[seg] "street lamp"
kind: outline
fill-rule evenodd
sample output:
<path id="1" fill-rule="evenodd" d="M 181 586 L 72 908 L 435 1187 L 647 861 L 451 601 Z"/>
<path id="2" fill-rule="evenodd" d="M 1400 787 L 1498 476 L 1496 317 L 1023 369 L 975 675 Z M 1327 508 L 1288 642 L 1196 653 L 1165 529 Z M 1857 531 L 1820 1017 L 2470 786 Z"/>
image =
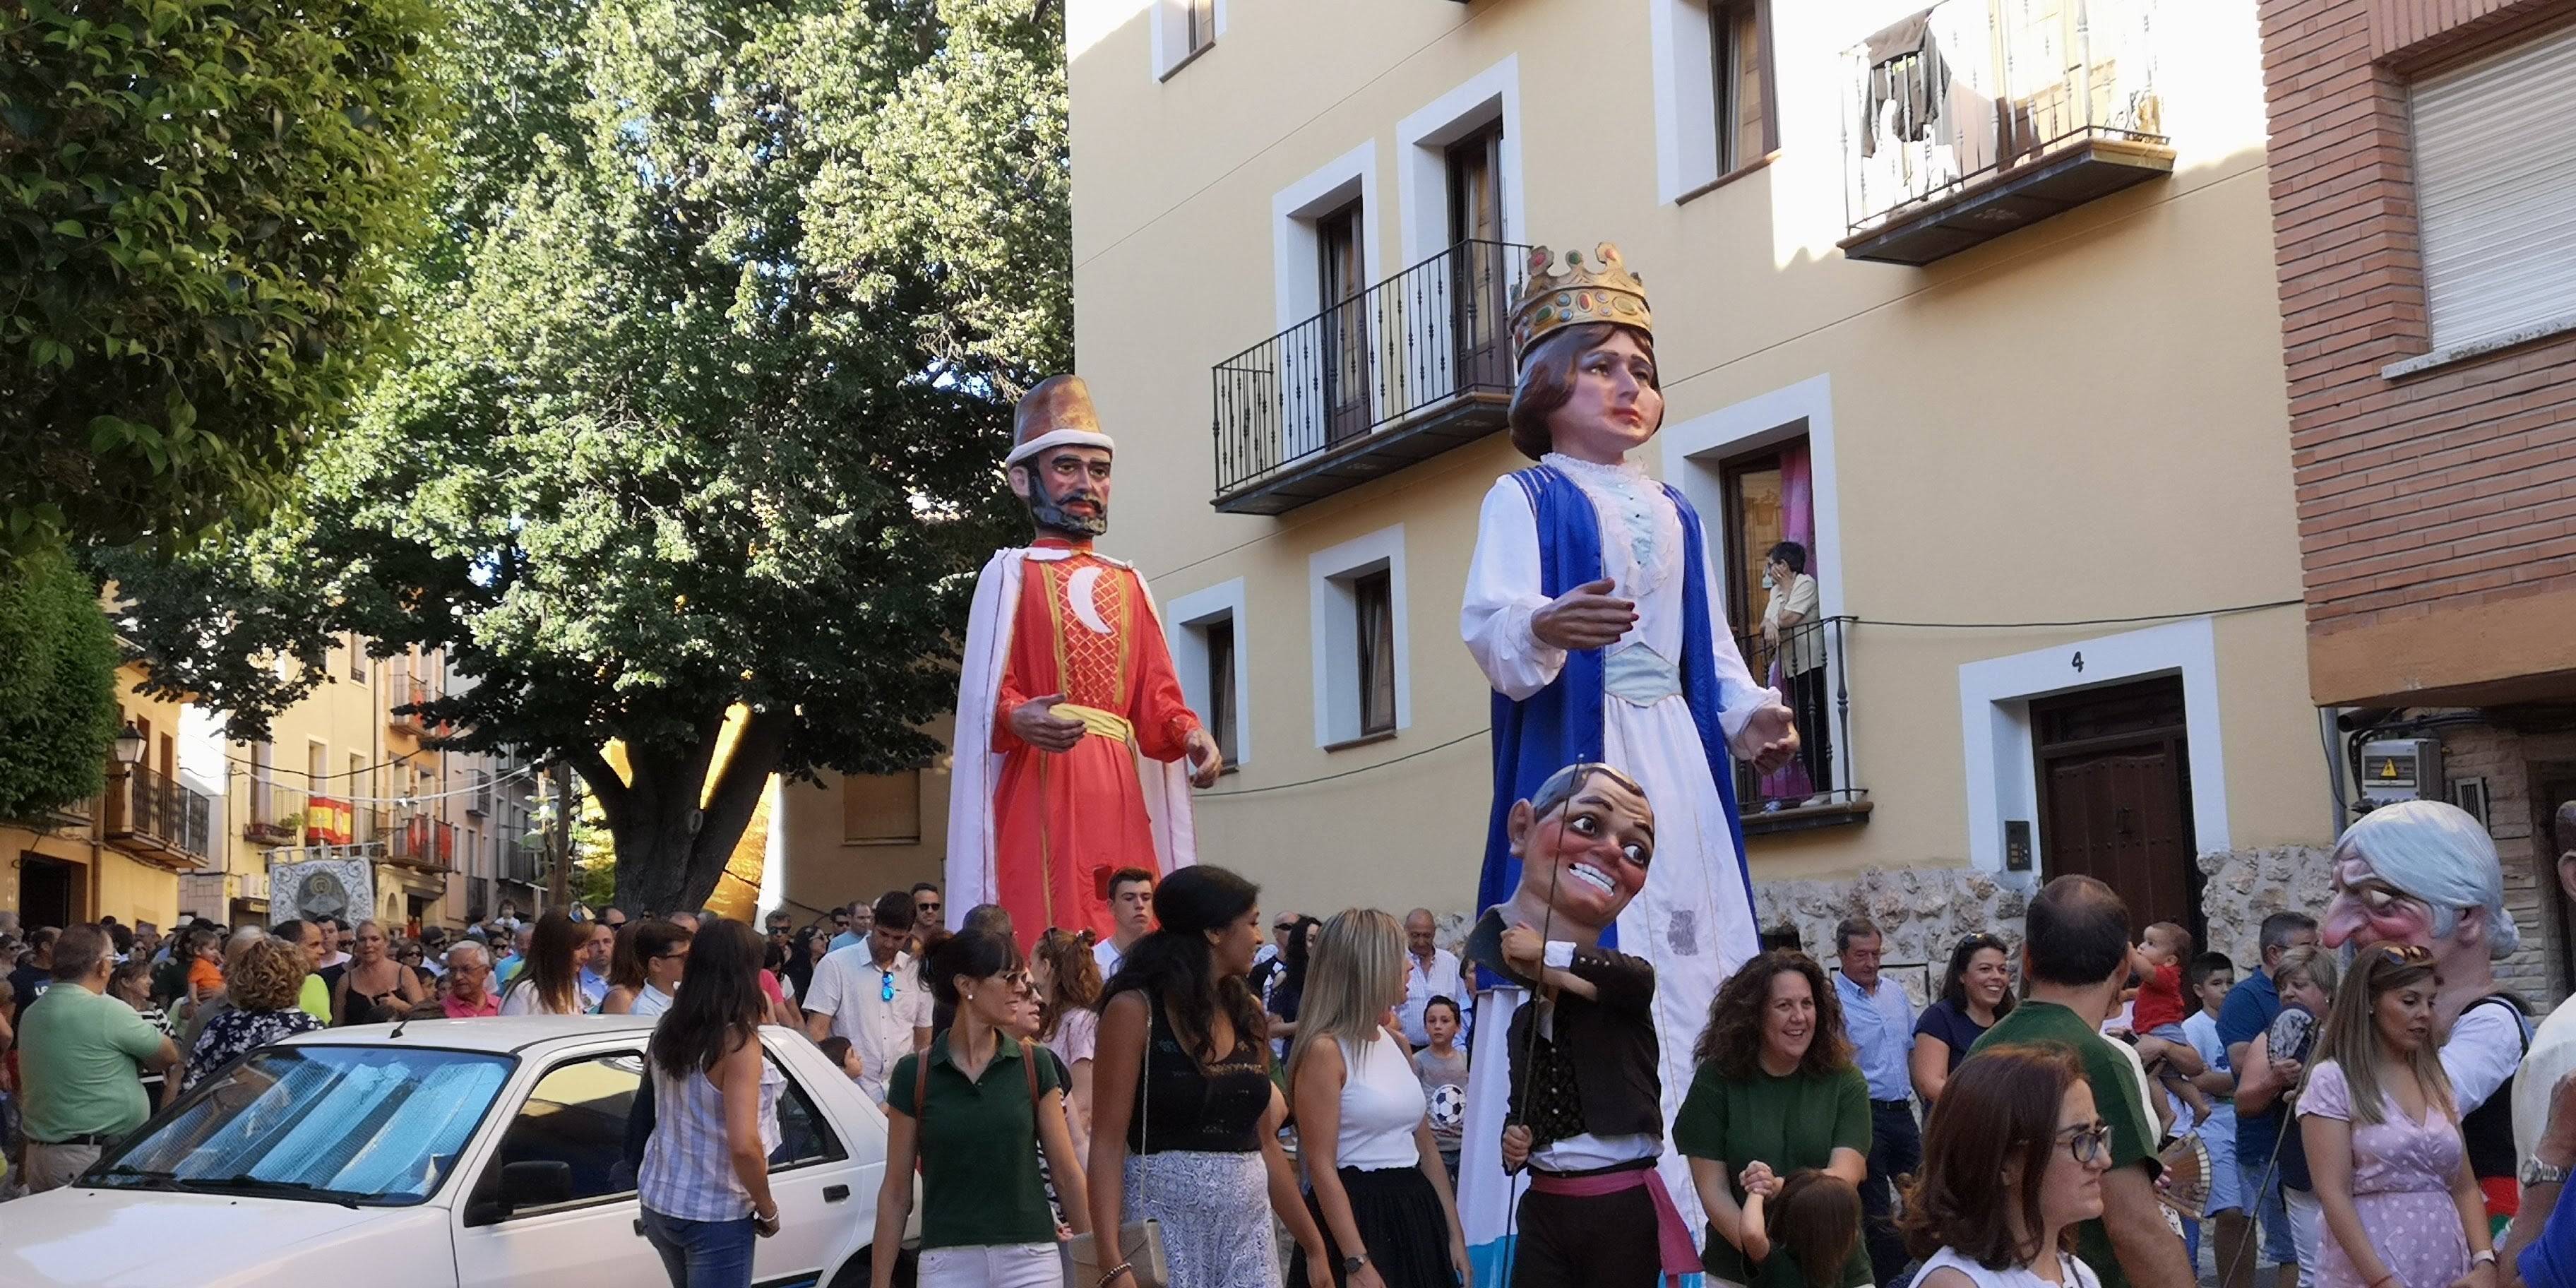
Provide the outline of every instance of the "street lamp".
<path id="1" fill-rule="evenodd" d="M 148 741 L 147 735 L 132 721 L 128 719 L 113 740 L 113 749 L 116 760 L 121 764 L 130 766 L 141 763 L 146 753 Z"/>

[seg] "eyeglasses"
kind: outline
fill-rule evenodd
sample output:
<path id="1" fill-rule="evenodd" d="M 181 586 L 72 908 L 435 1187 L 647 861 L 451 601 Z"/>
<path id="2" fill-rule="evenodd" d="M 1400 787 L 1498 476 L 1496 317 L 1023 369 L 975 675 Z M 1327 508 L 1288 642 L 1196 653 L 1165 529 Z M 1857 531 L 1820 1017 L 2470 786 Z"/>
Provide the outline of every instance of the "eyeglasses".
<path id="1" fill-rule="evenodd" d="M 895 990 L 894 975 L 891 970 L 881 968 L 881 1001 L 887 1003 L 893 1002 L 895 998 Z"/>
<path id="2" fill-rule="evenodd" d="M 685 959 L 688 955 L 688 950 L 684 948 L 678 950 L 656 954 L 653 960 Z"/>
<path id="3" fill-rule="evenodd" d="M 2071 1157 L 2080 1165 L 2089 1165 L 2104 1155 L 2112 1127 L 2106 1122 L 2098 1119 L 2090 1124 L 2059 1129 L 2055 1138 L 2067 1141 Z"/>

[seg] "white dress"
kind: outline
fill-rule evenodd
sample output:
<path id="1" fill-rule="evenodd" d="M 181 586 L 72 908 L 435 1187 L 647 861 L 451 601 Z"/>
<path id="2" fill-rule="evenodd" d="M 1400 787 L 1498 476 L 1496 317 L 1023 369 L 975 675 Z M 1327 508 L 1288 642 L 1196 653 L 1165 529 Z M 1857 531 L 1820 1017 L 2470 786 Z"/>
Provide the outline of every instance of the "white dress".
<path id="1" fill-rule="evenodd" d="M 1740 855 L 1733 845 L 1714 773 L 1733 773 L 1732 765 L 1710 766 L 1687 700 L 1677 690 L 1643 705 L 1613 695 L 1604 702 L 1604 758 L 1644 786 L 1655 816 L 1657 843 L 1646 886 L 1618 918 L 1618 949 L 1647 958 L 1657 970 L 1655 1009 L 1666 1134 L 1693 1077 L 1691 1050 L 1716 989 L 1758 946 Z M 1603 466 L 1552 453 L 1542 459 L 1581 487 L 1598 516 L 1605 576 L 1615 581 L 1615 594 L 1635 600 L 1638 621 L 1604 656 L 1642 647 L 1678 666 L 1684 635 L 1684 533 L 1676 506 L 1639 463 Z M 1495 690 L 1524 700 L 1555 680 L 1567 655 L 1531 635 L 1533 613 L 1545 606 L 1536 516 L 1521 486 L 1506 476 L 1485 497 L 1462 608 L 1461 634 Z M 1704 562 L 1722 732 L 1732 741 L 1754 711 L 1780 701 L 1775 691 L 1755 683 L 1725 627 L 1714 552 Z M 1668 1186 L 1677 1197 L 1692 1193 L 1685 1163 L 1668 1150 L 1662 1163 Z M 1697 1228 L 1696 1204 L 1683 1203 L 1685 1217 Z"/>

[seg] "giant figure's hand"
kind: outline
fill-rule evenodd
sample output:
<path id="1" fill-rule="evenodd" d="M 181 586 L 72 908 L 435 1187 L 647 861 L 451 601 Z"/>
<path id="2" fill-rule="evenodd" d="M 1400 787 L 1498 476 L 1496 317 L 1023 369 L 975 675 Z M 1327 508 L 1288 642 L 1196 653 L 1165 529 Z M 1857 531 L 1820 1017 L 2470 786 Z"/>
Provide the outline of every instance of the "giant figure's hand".
<path id="1" fill-rule="evenodd" d="M 1799 752 L 1800 740 L 1790 708 L 1776 703 L 1770 703 L 1754 711 L 1734 739 L 1736 753 L 1751 762 L 1759 774 L 1767 775 L 1785 766 Z"/>
<path id="2" fill-rule="evenodd" d="M 1201 789 L 1213 787 L 1223 768 L 1222 753 L 1213 738 L 1202 728 L 1192 730 L 1185 739 L 1185 751 L 1191 767 L 1191 781 L 1194 787 Z"/>
<path id="3" fill-rule="evenodd" d="M 1570 650 L 1604 648 L 1622 638 L 1637 620 L 1634 601 L 1611 595 L 1616 583 L 1604 578 L 1572 589 L 1535 612 L 1531 620 L 1531 632 L 1540 642 L 1554 648 Z"/>
<path id="4" fill-rule="evenodd" d="M 1507 1172 L 1516 1173 L 1526 1165 L 1533 1143 L 1533 1134 L 1529 1126 L 1516 1124 L 1505 1128 L 1501 1137 L 1501 1158 Z"/>
<path id="5" fill-rule="evenodd" d="M 1085 736 L 1086 727 L 1081 720 L 1054 715 L 1052 708 L 1065 700 L 1062 692 L 1032 699 L 1013 708 L 1009 720 L 1012 732 L 1023 741 L 1044 751 L 1060 753 L 1071 750 Z"/>

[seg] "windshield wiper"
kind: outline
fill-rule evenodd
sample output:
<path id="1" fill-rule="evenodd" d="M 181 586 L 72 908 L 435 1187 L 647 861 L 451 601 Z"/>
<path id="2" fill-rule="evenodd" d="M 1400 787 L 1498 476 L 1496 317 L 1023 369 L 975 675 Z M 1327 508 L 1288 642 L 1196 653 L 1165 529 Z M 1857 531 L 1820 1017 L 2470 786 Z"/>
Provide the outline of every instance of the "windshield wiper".
<path id="1" fill-rule="evenodd" d="M 266 1179 L 245 1175 L 216 1178 L 187 1178 L 180 1183 L 190 1187 L 216 1191 L 237 1191 L 332 1202 L 351 1209 L 359 1207 L 358 1197 L 348 1192 L 318 1186 L 309 1182 Z"/>

